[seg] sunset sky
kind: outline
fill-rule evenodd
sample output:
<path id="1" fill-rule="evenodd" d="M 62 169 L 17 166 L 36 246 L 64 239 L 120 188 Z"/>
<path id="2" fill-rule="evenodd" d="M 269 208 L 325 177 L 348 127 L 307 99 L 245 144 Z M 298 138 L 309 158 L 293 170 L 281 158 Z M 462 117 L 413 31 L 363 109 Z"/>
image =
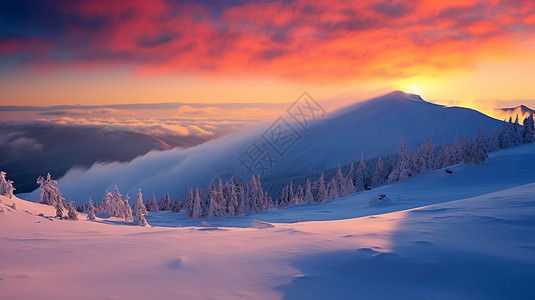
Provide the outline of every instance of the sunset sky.
<path id="1" fill-rule="evenodd" d="M 117 1 L 33 1 L 18 0 L 0 2 L 0 105 L 29 105 L 44 106 L 66 104 L 156 103 L 167 102 L 205 103 L 244 102 L 290 102 L 306 90 L 320 100 L 353 97 L 361 99 L 393 90 L 401 90 L 421 94 L 425 99 L 472 106 L 515 103 L 535 99 L 535 0 L 446 1 L 429 0 L 335 1 L 201 1 L 139 0 Z"/>

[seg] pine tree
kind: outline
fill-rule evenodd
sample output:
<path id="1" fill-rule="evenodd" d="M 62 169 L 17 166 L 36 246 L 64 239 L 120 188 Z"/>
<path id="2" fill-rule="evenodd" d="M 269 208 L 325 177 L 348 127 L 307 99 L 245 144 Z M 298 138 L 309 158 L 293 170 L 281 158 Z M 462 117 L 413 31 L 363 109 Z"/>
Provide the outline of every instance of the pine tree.
<path id="1" fill-rule="evenodd" d="M 517 113 L 515 121 L 513 125 L 513 136 L 514 146 L 519 145 L 522 143 L 522 135 L 523 131 L 520 127 L 518 114 Z"/>
<path id="2" fill-rule="evenodd" d="M 39 184 L 41 189 L 41 193 L 39 203 L 55 206 L 57 202 L 60 202 L 61 207 L 66 207 L 67 205 L 58 188 L 56 187 L 57 181 L 52 179 L 50 173 L 47 173 L 46 179 L 41 176 L 37 179 L 37 183 Z"/>
<path id="3" fill-rule="evenodd" d="M 488 158 L 488 156 L 485 145 L 486 137 L 485 132 L 483 128 L 479 128 L 477 131 L 476 138 L 472 141 L 471 146 L 470 152 L 469 159 L 468 163 L 478 164 L 484 161 Z"/>
<path id="4" fill-rule="evenodd" d="M 119 190 L 117 186 L 114 187 L 114 192 L 111 199 L 111 203 L 109 212 L 111 216 L 117 217 L 123 219 L 125 219 L 125 213 L 124 202 L 122 199 L 122 195 Z"/>
<path id="5" fill-rule="evenodd" d="M 413 167 L 412 154 L 406 150 L 406 145 L 403 136 L 400 141 L 400 146 L 398 154 L 398 161 L 396 166 L 390 174 L 388 178 L 388 184 L 408 179 L 408 177 L 412 176 L 412 170 L 415 168 Z"/>
<path id="6" fill-rule="evenodd" d="M 355 188 L 357 192 L 365 190 L 366 187 L 365 182 L 365 178 L 366 166 L 363 159 L 363 154 L 361 154 L 361 159 L 357 168 L 355 175 Z"/>
<path id="7" fill-rule="evenodd" d="M 296 204 L 299 204 L 304 202 L 304 190 L 302 186 L 300 185 L 299 184 L 297 191 L 297 193 L 295 197 L 297 199 Z"/>
<path id="8" fill-rule="evenodd" d="M 449 150 L 450 150 L 451 160 L 452 158 L 452 164 L 456 164 L 462 162 L 462 137 L 458 134 L 457 134 L 454 142 L 451 146 Z"/>
<path id="9" fill-rule="evenodd" d="M 56 210 L 56 217 L 58 217 L 60 219 L 64 219 L 65 217 L 64 213 L 65 209 L 61 201 L 57 201 L 54 205 L 54 206 Z"/>
<path id="10" fill-rule="evenodd" d="M 221 217 L 225 215 L 224 213 L 225 209 L 224 210 L 223 203 L 224 201 L 222 192 L 221 181 L 219 183 L 219 187 L 216 186 L 215 182 L 212 182 L 209 198 L 209 218 L 216 217 Z"/>
<path id="11" fill-rule="evenodd" d="M 522 134 L 522 142 L 525 143 L 531 143 L 535 141 L 535 130 L 533 112 L 532 113 L 531 111 L 529 116 L 523 120 L 523 124 L 524 128 Z"/>
<path id="12" fill-rule="evenodd" d="M 419 148 L 416 154 L 415 164 L 415 168 L 414 173 L 420 173 L 432 169 L 434 166 L 434 155 L 435 147 L 433 141 L 433 137 L 423 143 Z"/>
<path id="13" fill-rule="evenodd" d="M 356 189 L 354 181 L 355 177 L 355 173 L 354 166 L 353 162 L 351 162 L 350 167 L 350 169 L 346 177 L 346 184 L 347 192 L 350 194 L 352 194 L 356 192 Z"/>
<path id="14" fill-rule="evenodd" d="M 147 214 L 147 210 L 143 202 L 143 198 L 142 193 L 140 188 L 137 193 L 137 201 L 135 206 L 136 216 L 138 223 L 139 226 L 147 226 L 147 222 L 144 216 Z"/>
<path id="15" fill-rule="evenodd" d="M 244 188 L 243 184 L 238 176 L 237 175 L 234 179 L 234 185 L 238 204 L 238 208 L 236 210 L 236 215 L 241 216 L 245 215 L 247 213 L 248 209 L 247 204 L 245 201 L 245 197 Z"/>
<path id="16" fill-rule="evenodd" d="M 509 122 L 504 121 L 501 133 L 500 134 L 500 148 L 504 149 L 507 148 L 511 147 L 515 145 L 514 130 L 514 125 L 512 124 L 512 120 L 510 117 Z"/>
<path id="17" fill-rule="evenodd" d="M 307 182 L 305 190 L 304 200 L 305 202 L 310 204 L 315 202 L 314 199 L 312 192 L 311 185 L 311 183 L 309 179 L 307 177 Z"/>
<path id="18" fill-rule="evenodd" d="M 66 219 L 71 220 L 79 220 L 79 217 L 78 212 L 77 212 L 72 204 L 73 203 L 68 203 L 67 206 L 68 214 Z"/>
<path id="19" fill-rule="evenodd" d="M 441 147 L 437 156 L 435 163 L 435 168 L 437 169 L 441 169 L 451 165 L 452 163 L 452 158 L 450 154 L 450 150 L 448 146 L 444 142 Z"/>
<path id="20" fill-rule="evenodd" d="M 498 129 L 494 129 L 491 135 L 488 140 L 487 144 L 488 146 L 488 151 L 490 152 L 498 150 L 501 147 L 499 146 L 500 140 L 500 132 Z"/>
<path id="21" fill-rule="evenodd" d="M 285 207 L 289 205 L 290 201 L 288 194 L 289 186 L 287 185 L 285 186 L 284 186 L 281 192 L 281 197 L 279 203 L 278 201 L 278 206 L 282 208 L 283 207 Z"/>
<path id="22" fill-rule="evenodd" d="M 231 181 L 229 185 L 229 188 L 230 192 L 228 197 L 229 197 L 227 205 L 227 211 L 231 216 L 239 214 L 238 213 L 238 209 L 239 203 L 235 185 L 234 180 L 235 179 L 231 179 Z"/>
<path id="23" fill-rule="evenodd" d="M 339 198 L 340 196 L 338 191 L 338 187 L 336 179 L 333 177 L 329 183 L 328 186 L 328 198 L 329 200 L 333 200 Z"/>
<path id="24" fill-rule="evenodd" d="M 13 186 L 13 181 L 9 180 L 6 180 L 6 176 L 5 178 L 6 173 L 4 171 L 0 171 L 0 195 L 5 196 L 9 198 L 11 198 L 13 197 L 13 193 L 15 189 Z"/>
<path id="25" fill-rule="evenodd" d="M 171 202 L 168 190 L 161 198 L 161 199 L 158 205 L 158 210 L 161 211 L 170 211 L 171 209 Z"/>
<path id="26" fill-rule="evenodd" d="M 470 163 L 472 159 L 471 154 L 472 156 L 472 142 L 466 134 L 463 140 L 461 148 L 462 150 L 462 159 L 463 163 Z"/>
<path id="27" fill-rule="evenodd" d="M 324 175 L 325 174 L 321 173 L 320 177 L 314 184 L 315 197 L 313 198 L 315 199 L 317 203 L 322 203 L 328 200 L 328 196 L 325 185 L 324 179 Z"/>
<path id="28" fill-rule="evenodd" d="M 191 217 L 196 219 L 201 218 L 204 216 L 202 207 L 201 206 L 201 197 L 200 193 L 199 188 L 197 188 L 194 195 L 192 209 Z"/>
<path id="29" fill-rule="evenodd" d="M 129 199 L 129 198 L 128 194 L 126 194 L 123 205 L 123 217 L 124 221 L 129 222 L 133 222 L 133 212 L 131 207 L 128 201 Z"/>
<path id="30" fill-rule="evenodd" d="M 178 197 L 179 196 L 176 196 L 172 204 L 172 206 L 171 211 L 177 213 L 175 212 L 180 212 L 182 207 L 181 203 Z"/>
<path id="31" fill-rule="evenodd" d="M 156 200 L 156 199 L 154 192 L 152 198 L 147 201 L 146 206 L 147 211 L 159 211 L 159 207 Z"/>
<path id="32" fill-rule="evenodd" d="M 382 158 L 379 155 L 376 166 L 374 175 L 372 181 L 372 186 L 376 186 L 380 185 L 385 182 L 384 181 L 385 177 L 384 172 L 384 167 Z"/>
<path id="33" fill-rule="evenodd" d="M 290 184 L 288 188 L 288 205 L 292 205 L 294 200 L 295 196 L 293 188 L 293 182 L 290 182 Z"/>
<path id="34" fill-rule="evenodd" d="M 192 217 L 193 208 L 194 196 L 192 188 L 188 188 L 188 194 L 184 208 L 185 209 L 187 210 L 189 216 Z"/>
<path id="35" fill-rule="evenodd" d="M 346 179 L 343 175 L 340 165 L 338 167 L 336 178 L 338 192 L 340 197 L 342 197 L 350 195 L 351 193 L 348 188 L 348 183 Z"/>
<path id="36" fill-rule="evenodd" d="M 100 212 L 108 213 L 111 209 L 112 195 L 107 189 L 105 192 L 105 196 L 104 196 L 100 206 Z"/>
<path id="37" fill-rule="evenodd" d="M 246 214 L 258 212 L 262 210 L 259 204 L 261 201 L 262 196 L 263 198 L 263 191 L 261 194 L 261 192 L 258 188 L 258 183 L 256 179 L 254 173 L 246 186 L 247 188 L 246 193 L 246 197 L 245 202 L 246 200 L 247 205 L 250 209 L 250 211 L 246 211 Z"/>
<path id="38" fill-rule="evenodd" d="M 92 203 L 93 200 L 90 198 L 89 197 L 89 201 L 88 214 L 87 219 L 91 220 L 95 220 L 96 218 L 95 212 L 95 208 Z"/>

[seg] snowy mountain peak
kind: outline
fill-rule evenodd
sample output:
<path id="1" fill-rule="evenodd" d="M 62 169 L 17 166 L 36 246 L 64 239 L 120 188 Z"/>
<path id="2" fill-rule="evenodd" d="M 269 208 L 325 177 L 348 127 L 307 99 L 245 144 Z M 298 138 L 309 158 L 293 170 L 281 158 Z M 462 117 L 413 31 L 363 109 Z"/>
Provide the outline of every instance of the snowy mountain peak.
<path id="1" fill-rule="evenodd" d="M 382 96 L 375 98 L 375 100 L 386 99 L 387 99 L 408 100 L 426 102 L 421 96 L 416 94 L 408 93 L 401 91 L 397 90 Z"/>

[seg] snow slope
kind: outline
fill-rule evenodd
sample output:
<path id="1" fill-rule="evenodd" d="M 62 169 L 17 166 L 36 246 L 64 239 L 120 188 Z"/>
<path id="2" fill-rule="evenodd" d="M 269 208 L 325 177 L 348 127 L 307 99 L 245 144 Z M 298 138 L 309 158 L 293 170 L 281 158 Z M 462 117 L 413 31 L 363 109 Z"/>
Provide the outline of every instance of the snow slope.
<path id="1" fill-rule="evenodd" d="M 453 175 L 444 176 L 433 171 L 383 189 L 393 201 L 390 205 L 367 208 L 368 195 L 363 193 L 321 205 L 309 205 L 256 215 L 261 220 L 281 218 L 328 220 L 290 223 L 272 223 L 273 227 L 263 229 L 227 227 L 183 227 L 179 228 L 120 226 L 88 221 L 54 221 L 35 215 L 40 212 L 50 216 L 54 211 L 34 203 L 0 197 L 0 299 L 148 299 L 464 299 L 534 299 L 535 292 L 535 180 L 532 173 L 535 162 L 535 145 L 527 145 L 495 153 L 487 162 L 477 166 L 455 166 Z M 342 214 L 353 205 L 357 218 Z M 13 201 L 19 209 L 13 210 L 8 207 Z"/>
<path id="2" fill-rule="evenodd" d="M 436 144 L 452 143 L 457 133 L 473 135 L 479 126 L 483 126 L 489 132 L 494 128 L 501 126 L 501 122 L 470 109 L 454 107 L 445 107 L 423 101 L 419 96 L 400 92 L 394 92 L 389 94 L 347 107 L 313 123 L 306 131 L 300 128 L 301 139 L 281 158 L 272 153 L 272 158 L 277 161 L 263 178 L 267 180 L 271 177 L 281 178 L 310 171 L 319 171 L 352 161 L 359 160 L 362 152 L 368 158 L 397 152 L 400 138 L 404 136 L 409 149 L 415 149 L 419 144 L 434 134 Z M 262 145 L 262 133 L 269 127 L 268 123 L 241 135 L 224 137 L 187 150 L 177 149 L 159 152 L 151 152 L 128 163 L 97 164 L 88 169 L 73 169 L 59 180 L 59 187 L 65 196 L 79 203 L 88 201 L 89 196 L 98 201 L 102 199 L 106 188 L 111 191 L 116 184 L 124 194 L 134 195 L 140 187 L 147 196 L 155 192 L 158 198 L 167 191 L 182 198 L 186 197 L 187 188 L 199 186 L 205 188 L 220 174 L 238 174 L 242 178 L 248 179 L 244 168 L 240 166 L 237 158 L 255 141 Z M 37 190 L 25 198 L 36 201 L 39 197 Z"/>

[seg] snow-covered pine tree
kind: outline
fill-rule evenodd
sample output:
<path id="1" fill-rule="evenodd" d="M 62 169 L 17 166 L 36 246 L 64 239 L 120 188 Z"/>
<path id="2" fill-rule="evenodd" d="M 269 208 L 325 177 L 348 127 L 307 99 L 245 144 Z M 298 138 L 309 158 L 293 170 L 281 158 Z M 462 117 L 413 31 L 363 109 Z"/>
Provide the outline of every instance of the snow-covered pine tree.
<path id="1" fill-rule="evenodd" d="M 227 181 L 229 180 L 225 180 L 225 183 L 222 188 L 222 193 L 224 201 L 224 206 L 225 214 L 233 215 L 234 214 L 229 214 L 229 204 L 231 197 L 231 184 Z"/>
<path id="2" fill-rule="evenodd" d="M 446 167 L 452 164 L 452 158 L 451 156 L 449 147 L 444 142 L 441 147 L 438 153 L 437 157 L 435 161 L 435 169 L 441 169 Z"/>
<path id="3" fill-rule="evenodd" d="M 37 183 L 39 184 L 41 189 L 41 193 L 39 203 L 41 203 L 53 206 L 59 201 L 62 207 L 66 207 L 67 204 L 61 194 L 58 188 L 56 187 L 57 181 L 52 179 L 50 173 L 47 173 L 47 177 L 45 178 L 41 176 L 37 179 Z"/>
<path id="4" fill-rule="evenodd" d="M 415 173 L 420 173 L 432 169 L 434 166 L 434 157 L 435 147 L 433 141 L 433 136 L 428 140 L 421 145 L 416 153 L 415 162 Z"/>
<path id="5" fill-rule="evenodd" d="M 471 147 L 469 159 L 469 163 L 478 164 L 486 160 L 488 157 L 485 144 L 486 140 L 487 140 L 485 132 L 483 128 L 478 128 L 477 133 L 475 138 L 471 143 Z"/>
<path id="6" fill-rule="evenodd" d="M 281 192 L 281 196 L 279 201 L 277 206 L 282 208 L 288 206 L 290 202 L 288 194 L 289 188 L 289 186 L 287 185 L 285 186 L 284 186 Z"/>
<path id="7" fill-rule="evenodd" d="M 225 198 L 223 190 L 222 180 L 220 178 L 219 180 L 217 189 L 218 203 L 218 214 L 221 218 L 221 216 L 225 216 L 227 213 L 227 201 Z"/>
<path id="8" fill-rule="evenodd" d="M 188 194 L 184 208 L 188 213 L 188 214 L 191 218 L 193 209 L 194 196 L 192 188 L 188 188 Z"/>
<path id="9" fill-rule="evenodd" d="M 203 210 L 201 206 L 201 197 L 200 193 L 199 188 L 196 188 L 195 193 L 193 198 L 192 211 L 190 215 L 191 217 L 196 219 L 201 218 L 204 216 Z"/>
<path id="10" fill-rule="evenodd" d="M 175 212 L 180 212 L 182 208 L 182 205 L 178 197 L 177 195 L 172 203 L 171 211 L 177 213 Z"/>
<path id="11" fill-rule="evenodd" d="M 143 198 L 142 194 L 141 189 L 138 189 L 137 196 L 137 201 L 135 206 L 136 216 L 138 223 L 139 226 L 147 226 L 147 222 L 144 216 L 147 214 L 147 210 L 143 202 Z"/>
<path id="12" fill-rule="evenodd" d="M 347 196 L 351 194 L 351 193 L 348 188 L 348 182 L 346 178 L 344 176 L 341 169 L 340 165 L 339 164 L 337 171 L 336 179 L 337 183 L 337 187 L 340 198 L 341 197 Z"/>
<path id="13" fill-rule="evenodd" d="M 312 192 L 311 183 L 309 179 L 307 177 L 307 181 L 305 191 L 304 200 L 305 202 L 310 204 L 315 202 L 314 199 Z"/>
<path id="14" fill-rule="evenodd" d="M 54 205 L 54 206 L 56 210 L 56 217 L 60 218 L 58 219 L 64 219 L 65 217 L 65 213 L 64 215 L 65 209 L 61 201 L 56 201 Z"/>
<path id="15" fill-rule="evenodd" d="M 296 200 L 297 198 L 296 204 L 299 204 L 304 202 L 304 190 L 302 186 L 300 184 L 297 189 L 297 194 L 295 196 Z"/>
<path id="16" fill-rule="evenodd" d="M 488 146 L 488 151 L 490 152 L 498 150 L 501 147 L 499 146 L 500 140 L 500 132 L 498 129 L 494 129 L 488 140 L 487 144 Z"/>
<path id="17" fill-rule="evenodd" d="M 238 197 L 236 191 L 235 182 L 234 184 L 234 179 L 233 177 L 228 185 L 228 188 L 229 192 L 227 206 L 227 211 L 229 215 L 233 216 L 237 215 L 239 203 L 238 201 Z"/>
<path id="18" fill-rule="evenodd" d="M 463 140 L 461 150 L 462 148 L 462 159 L 463 163 L 470 163 L 472 159 L 472 142 L 468 136 L 466 134 Z"/>
<path id="19" fill-rule="evenodd" d="M 147 199 L 146 207 L 147 211 L 159 211 L 159 207 L 157 202 L 156 199 L 154 192 L 153 191 L 153 196 L 148 201 Z"/>
<path id="20" fill-rule="evenodd" d="M 372 181 L 372 186 L 377 186 L 383 184 L 385 179 L 384 171 L 384 167 L 382 158 L 379 155 L 376 166 L 374 175 Z"/>
<path id="21" fill-rule="evenodd" d="M 293 182 L 290 182 L 290 184 L 288 190 L 288 200 L 287 205 L 292 205 L 294 200 L 295 196 L 293 188 Z"/>
<path id="22" fill-rule="evenodd" d="M 365 190 L 366 187 L 365 182 L 366 166 L 363 159 L 363 154 L 361 154 L 361 159 L 357 168 L 355 175 L 355 181 L 354 179 L 355 184 L 355 188 L 357 192 Z"/>
<path id="23" fill-rule="evenodd" d="M 99 212 L 103 213 L 107 213 L 109 212 L 111 208 L 112 194 L 107 189 L 105 192 L 105 196 L 104 196 L 102 201 L 100 205 Z"/>
<path id="24" fill-rule="evenodd" d="M 68 213 L 66 219 L 69 220 L 79 220 L 79 216 L 78 213 L 72 204 L 72 202 L 70 203 L 68 203 L 67 206 Z"/>
<path id="25" fill-rule="evenodd" d="M 6 174 L 6 172 L 2 171 L 0 171 L 0 195 L 8 197 L 8 198 L 12 198 L 13 197 L 13 193 L 15 189 L 13 186 L 13 181 L 9 180 L 7 180 L 5 176 Z"/>
<path id="26" fill-rule="evenodd" d="M 95 220 L 96 218 L 95 211 L 95 207 L 93 205 L 93 201 L 90 197 L 89 199 L 88 214 L 87 219 L 91 220 Z"/>
<path id="27" fill-rule="evenodd" d="M 400 141 L 400 146 L 398 154 L 398 161 L 396 166 L 393 170 L 388 177 L 388 184 L 408 179 L 408 177 L 412 176 L 411 170 L 414 169 L 413 164 L 412 154 L 406 149 L 406 145 L 403 136 Z"/>
<path id="28" fill-rule="evenodd" d="M 533 112 L 530 112 L 529 116 L 527 117 L 523 120 L 523 124 L 524 128 L 522 134 L 522 142 L 525 143 L 531 143 L 535 141 L 535 128 L 534 121 Z"/>
<path id="29" fill-rule="evenodd" d="M 120 194 L 119 188 L 115 185 L 114 190 L 114 191 L 112 195 L 110 209 L 108 212 L 111 216 L 118 217 L 118 218 L 125 219 L 125 213 L 124 202 L 122 198 L 122 194 Z"/>
<path id="30" fill-rule="evenodd" d="M 260 174 L 257 179 L 257 192 L 259 196 L 260 205 L 258 206 L 262 209 L 260 210 L 263 211 L 267 210 L 274 205 L 271 198 L 267 196 L 267 192 L 263 190 L 263 189 L 260 176 Z"/>
<path id="31" fill-rule="evenodd" d="M 314 199 L 315 199 L 317 203 L 322 203 L 328 200 L 328 196 L 324 180 L 324 176 L 323 171 L 317 181 L 315 181 L 314 186 Z"/>
<path id="32" fill-rule="evenodd" d="M 462 162 L 462 137 L 458 134 L 457 134 L 454 142 L 449 148 L 452 161 L 452 164 L 456 164 Z"/>
<path id="33" fill-rule="evenodd" d="M 215 217 L 221 217 L 225 215 L 226 210 L 224 206 L 225 201 L 224 200 L 222 188 L 221 179 L 218 186 L 216 186 L 215 182 L 212 182 L 209 198 L 209 216 L 210 218 Z"/>
<path id="34" fill-rule="evenodd" d="M 258 185 L 257 181 L 254 174 L 253 174 L 246 186 L 247 188 L 246 193 L 246 197 L 245 202 L 246 200 L 247 205 L 250 209 L 251 210 L 245 213 L 247 214 L 253 213 L 261 211 L 260 207 L 258 206 L 259 202 L 259 200 L 263 195 L 259 193 L 259 191 L 257 187 Z"/>
<path id="35" fill-rule="evenodd" d="M 517 113 L 515 121 L 513 125 L 513 136 L 514 146 L 522 144 L 522 135 L 523 131 L 520 127 L 518 114 Z"/>
<path id="36" fill-rule="evenodd" d="M 129 200 L 129 196 L 127 193 L 124 200 L 123 209 L 123 216 L 124 221 L 129 222 L 133 222 L 133 212 L 128 200 Z"/>
<path id="37" fill-rule="evenodd" d="M 161 199 L 158 205 L 159 211 L 170 211 L 171 209 L 171 202 L 168 190 L 161 198 Z"/>
<path id="38" fill-rule="evenodd" d="M 328 186 L 327 191 L 328 189 L 328 198 L 329 200 L 333 200 L 339 198 L 340 196 L 338 190 L 338 186 L 335 177 L 333 177 L 329 183 Z"/>
<path id="39" fill-rule="evenodd" d="M 234 186 L 236 194 L 238 205 L 237 209 L 236 210 L 236 215 L 241 216 L 245 215 L 247 213 L 248 209 L 247 204 L 245 201 L 245 195 L 244 188 L 243 184 L 238 176 L 234 177 L 236 178 L 233 178 L 234 182 Z"/>
<path id="40" fill-rule="evenodd" d="M 512 124 L 512 120 L 510 117 L 509 122 L 504 121 L 501 133 L 500 134 L 500 148 L 504 149 L 507 148 L 514 146 L 515 141 L 514 140 L 514 128 L 513 130 L 514 125 Z"/>

